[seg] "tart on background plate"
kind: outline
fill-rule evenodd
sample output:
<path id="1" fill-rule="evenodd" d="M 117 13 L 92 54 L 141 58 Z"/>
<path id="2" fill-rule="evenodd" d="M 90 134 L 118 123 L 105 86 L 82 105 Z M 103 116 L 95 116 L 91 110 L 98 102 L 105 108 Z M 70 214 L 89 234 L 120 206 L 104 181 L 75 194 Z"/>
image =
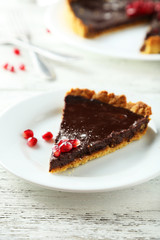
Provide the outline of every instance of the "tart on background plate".
<path id="1" fill-rule="evenodd" d="M 160 53 L 160 1 L 158 0 L 102 0 L 66 0 L 67 10 L 67 15 L 68 21 L 73 31 L 82 37 L 87 38 L 93 38 L 105 33 L 109 33 L 118 30 L 135 25 L 149 22 L 150 26 L 147 34 L 140 50 L 143 53 L 151 54 L 152 53 Z"/>

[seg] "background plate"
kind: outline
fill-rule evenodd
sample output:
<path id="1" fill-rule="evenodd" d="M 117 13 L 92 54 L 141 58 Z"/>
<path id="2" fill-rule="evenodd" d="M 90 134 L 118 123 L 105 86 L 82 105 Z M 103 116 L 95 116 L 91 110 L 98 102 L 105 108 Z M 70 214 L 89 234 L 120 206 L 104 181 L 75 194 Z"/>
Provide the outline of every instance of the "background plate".
<path id="1" fill-rule="evenodd" d="M 49 160 L 51 152 L 52 145 L 44 141 L 40 136 L 47 131 L 52 131 L 56 137 L 61 120 L 61 113 L 63 106 L 63 101 L 65 93 L 69 89 L 59 90 L 30 98 L 14 106 L 1 115 L 0 120 L 0 131 L 1 135 L 0 142 L 1 149 L 0 154 L 0 163 L 11 172 L 20 177 L 29 181 L 40 185 L 44 187 L 64 191 L 89 192 L 113 190 L 138 184 L 148 180 L 156 176 L 160 173 L 160 163 L 159 159 L 160 151 L 160 138 L 158 132 L 159 124 L 156 119 L 160 120 L 159 106 L 154 104 L 156 103 L 150 99 L 147 99 L 147 103 L 152 106 L 154 113 L 147 132 L 145 136 L 139 141 L 134 142 L 126 147 L 113 153 L 87 163 L 87 164 L 60 174 L 52 174 L 48 173 Z M 38 145 L 34 148 L 30 148 L 26 145 L 26 141 L 21 135 L 24 130 L 29 128 L 33 129 L 37 138 L 38 136 Z M 131 101 L 138 101 L 137 97 L 130 94 Z"/>
<path id="2" fill-rule="evenodd" d="M 94 39 L 84 39 L 74 33 L 69 27 L 65 18 L 65 0 L 58 0 L 53 6 L 48 8 L 45 14 L 45 21 L 47 28 L 51 30 L 54 34 L 58 36 L 60 40 L 65 42 L 72 46 L 78 47 L 80 49 L 87 50 L 92 52 L 101 54 L 112 57 L 129 59 L 142 60 L 148 60 L 155 61 L 160 60 L 160 54 L 152 54 L 148 55 L 139 53 L 139 50 L 142 45 L 144 39 L 149 26 L 150 25 L 145 25 L 135 26 L 118 31 L 98 37 Z"/>

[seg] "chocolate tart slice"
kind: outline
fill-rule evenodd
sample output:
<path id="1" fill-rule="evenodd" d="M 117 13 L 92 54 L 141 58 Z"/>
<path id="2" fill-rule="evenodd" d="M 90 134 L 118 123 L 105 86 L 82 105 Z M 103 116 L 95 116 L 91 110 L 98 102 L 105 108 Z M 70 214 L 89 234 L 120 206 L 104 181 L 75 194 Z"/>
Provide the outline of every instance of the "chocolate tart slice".
<path id="1" fill-rule="evenodd" d="M 74 31 L 79 35 L 86 38 L 92 38 L 97 36 L 101 34 L 117 30 L 122 28 L 149 20 L 152 17 L 149 15 L 138 15 L 133 17 L 129 17 L 126 13 L 126 6 L 133 1 L 129 0 L 66 0 L 67 6 L 67 15 L 68 21 Z"/>
<path id="2" fill-rule="evenodd" d="M 132 103 L 132 102 L 127 103 L 125 95 L 118 96 L 112 93 L 110 94 L 104 90 L 96 94 L 95 92 L 87 89 L 72 89 L 65 95 L 65 106 L 63 112 L 63 117 L 58 135 L 55 140 L 55 144 L 58 144 L 63 138 L 72 139 L 76 139 L 80 140 L 80 145 L 72 149 L 68 152 L 61 152 L 59 156 L 55 157 L 53 153 L 51 154 L 49 172 L 59 172 L 67 170 L 65 169 L 76 167 L 89 161 L 90 160 L 97 158 L 121 148 L 134 140 L 138 140 L 145 134 L 151 113 L 151 108 L 143 102 Z"/>
<path id="3" fill-rule="evenodd" d="M 143 46 L 141 47 L 141 51 L 142 53 L 151 54 L 156 54 L 160 53 L 160 17 L 156 16 L 152 21 L 149 30 L 146 35 Z"/>

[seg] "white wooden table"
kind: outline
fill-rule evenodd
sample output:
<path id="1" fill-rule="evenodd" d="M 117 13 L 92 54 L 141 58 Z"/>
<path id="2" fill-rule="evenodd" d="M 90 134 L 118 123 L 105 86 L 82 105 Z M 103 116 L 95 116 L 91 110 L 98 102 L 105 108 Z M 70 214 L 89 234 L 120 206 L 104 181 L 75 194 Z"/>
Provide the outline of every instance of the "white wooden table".
<path id="1" fill-rule="evenodd" d="M 8 172 L 0 166 L 0 240 L 21 239 L 52 239 L 79 240 L 116 239 L 160 240 L 160 177 L 141 185 L 124 190 L 112 192 L 102 193 L 82 194 L 58 192 L 44 189 L 18 178 Z M 73 87 L 83 85 L 84 87 L 90 85 L 92 89 L 96 83 L 104 89 L 112 89 L 113 86 L 119 86 L 125 91 L 130 90 L 134 91 L 140 95 L 142 94 L 160 102 L 160 62 L 149 62 L 131 61 L 111 59 L 92 54 L 81 52 L 56 41 L 50 35 L 46 33 L 42 18 L 45 10 L 27 1 L 0 1 L 0 26 L 5 25 L 5 16 L 12 6 L 20 8 L 22 12 L 28 16 L 27 20 L 33 35 L 33 42 L 52 49 L 85 55 L 85 60 L 77 64 L 67 66 L 52 62 L 52 65 L 56 72 L 58 79 L 54 82 L 48 82 L 33 73 L 33 68 L 29 55 L 26 51 L 22 50 L 22 57 L 17 57 L 12 53 L 13 47 L 0 46 L 0 66 L 1 66 L 8 61 L 16 65 L 23 61 L 26 65 L 27 69 L 26 73 L 18 72 L 13 74 L 5 71 L 0 67 L 0 114 L 5 109 L 15 103 L 23 99 L 36 94 L 63 86 Z"/>

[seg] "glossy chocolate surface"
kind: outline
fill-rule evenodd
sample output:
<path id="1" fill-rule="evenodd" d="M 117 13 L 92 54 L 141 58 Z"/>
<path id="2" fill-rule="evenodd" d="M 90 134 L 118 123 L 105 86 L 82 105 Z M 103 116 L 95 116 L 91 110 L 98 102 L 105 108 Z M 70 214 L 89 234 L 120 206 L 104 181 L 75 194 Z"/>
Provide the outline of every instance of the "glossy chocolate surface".
<path id="1" fill-rule="evenodd" d="M 81 141 L 81 145 L 67 153 L 61 153 L 59 157 L 57 158 L 51 155 L 50 170 L 58 167 L 62 167 L 68 163 L 72 162 L 76 158 L 80 158 L 86 155 L 89 155 L 93 153 L 103 149 L 107 146 L 113 147 L 122 142 L 124 138 L 128 141 L 132 138 L 137 131 L 140 131 L 142 125 L 146 127 L 149 119 L 142 116 L 134 113 L 126 109 L 118 107 L 113 106 L 102 102 L 98 100 L 91 100 L 84 98 L 80 96 L 74 96 L 68 95 L 65 99 L 65 107 L 64 114 L 59 133 L 56 139 L 56 143 L 57 142 L 65 137 L 69 139 L 78 139 Z"/>
<path id="2" fill-rule="evenodd" d="M 147 19 L 149 17 L 144 16 L 134 17 L 128 17 L 126 14 L 126 9 L 125 11 L 126 5 L 130 2 L 132 1 L 128 0 L 72 0 L 70 4 L 75 15 L 82 20 L 85 25 L 87 26 L 88 30 L 88 35 L 95 33 L 101 32 L 101 31 L 120 26 L 126 24 L 133 23 L 139 21 L 143 19 Z"/>

